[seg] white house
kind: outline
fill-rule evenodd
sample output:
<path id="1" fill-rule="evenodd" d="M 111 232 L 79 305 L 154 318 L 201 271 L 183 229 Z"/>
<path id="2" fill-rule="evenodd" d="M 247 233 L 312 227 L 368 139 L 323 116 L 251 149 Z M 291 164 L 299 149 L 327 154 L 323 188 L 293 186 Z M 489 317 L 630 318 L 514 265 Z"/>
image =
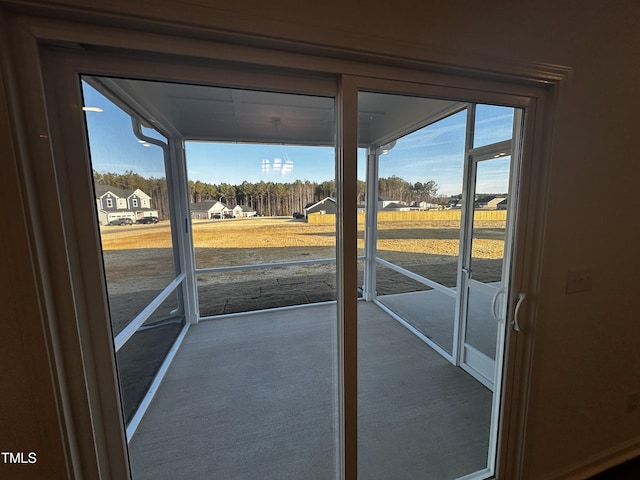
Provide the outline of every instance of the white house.
<path id="1" fill-rule="evenodd" d="M 249 217 L 256 216 L 257 212 L 248 206 L 244 205 L 235 205 L 237 206 L 233 207 L 232 212 L 233 216 L 237 218 L 242 217 Z"/>
<path id="2" fill-rule="evenodd" d="M 191 216 L 192 219 L 207 219 L 222 218 L 226 215 L 233 215 L 233 209 L 219 201 L 214 200 L 212 201 L 204 201 L 190 204 Z"/>

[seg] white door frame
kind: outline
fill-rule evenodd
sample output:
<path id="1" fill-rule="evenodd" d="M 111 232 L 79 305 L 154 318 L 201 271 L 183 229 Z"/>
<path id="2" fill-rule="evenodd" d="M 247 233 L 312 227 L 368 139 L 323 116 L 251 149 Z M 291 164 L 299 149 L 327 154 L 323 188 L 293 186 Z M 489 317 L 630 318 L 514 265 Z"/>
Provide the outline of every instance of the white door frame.
<path id="1" fill-rule="evenodd" d="M 463 207 L 458 282 L 459 301 L 456 316 L 456 326 L 454 346 L 457 353 L 456 360 L 461 367 L 493 392 L 487 469 L 470 475 L 468 479 L 477 478 L 485 478 L 496 473 L 496 462 L 499 448 L 498 441 L 502 403 L 507 401 L 503 397 L 506 354 L 507 324 L 513 324 L 513 320 L 509 321 L 509 306 L 514 304 L 511 294 L 516 231 L 519 207 L 522 166 L 522 157 L 525 111 L 519 108 L 514 109 L 513 132 L 510 140 L 473 149 L 473 126 L 475 122 L 475 104 L 468 118 L 467 129 L 467 153 L 465 167 L 466 202 Z M 469 278 L 469 264 L 471 257 L 471 238 L 473 230 L 473 214 L 477 168 L 478 163 L 496 158 L 505 151 L 510 157 L 509 185 L 507 214 L 500 288 L 490 286 Z M 481 352 L 464 345 L 467 320 L 466 298 L 470 282 L 494 295 L 491 312 L 497 322 L 495 361 L 489 358 Z"/>
<path id="2" fill-rule="evenodd" d="M 506 318 L 506 296 L 510 286 L 511 254 L 516 224 L 510 220 L 516 216 L 517 202 L 517 190 L 520 158 L 521 156 L 512 140 L 504 141 L 476 148 L 469 148 L 474 138 L 473 126 L 475 122 L 475 105 L 470 105 L 467 127 L 467 151 L 465 163 L 464 183 L 465 187 L 461 224 L 459 264 L 457 289 L 458 293 L 454 338 L 456 364 L 460 366 L 493 392 L 495 381 L 500 379 L 495 367 L 495 361 L 465 341 L 469 313 L 468 304 L 469 293 L 472 288 L 492 296 L 491 313 L 495 320 L 499 331 Z M 473 279 L 471 264 L 475 193 L 477 177 L 477 167 L 479 163 L 505 157 L 510 156 L 509 185 L 509 208 L 507 212 L 508 219 L 505 229 L 501 284 L 498 288 Z M 514 110 L 513 131 L 514 138 L 520 135 L 522 115 Z M 503 341 L 496 343 L 495 358 L 502 357 L 504 349 L 504 336 Z"/>

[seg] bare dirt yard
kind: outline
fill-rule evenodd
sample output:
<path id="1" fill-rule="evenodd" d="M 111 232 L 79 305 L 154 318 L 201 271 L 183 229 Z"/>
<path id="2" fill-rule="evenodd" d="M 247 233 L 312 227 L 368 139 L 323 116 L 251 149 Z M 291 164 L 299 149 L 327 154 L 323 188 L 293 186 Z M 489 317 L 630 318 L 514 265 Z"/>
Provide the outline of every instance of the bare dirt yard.
<path id="1" fill-rule="evenodd" d="M 335 258 L 335 225 L 318 225 L 283 217 L 262 217 L 258 218 L 193 221 L 193 240 L 197 269 Z M 143 308 L 173 279 L 175 271 L 169 222 L 153 225 L 115 226 L 101 228 L 106 274 L 113 324 L 121 325 Z M 335 280 L 335 265 L 329 263 L 198 275 L 198 284 L 201 315 L 213 315 L 270 306 L 313 302 L 334 298 Z M 378 224 L 377 255 L 383 259 L 448 286 L 455 285 L 459 243 L 459 223 L 454 221 L 413 221 L 385 221 Z M 489 281 L 499 278 L 503 245 L 504 221 L 484 221 L 476 224 L 473 252 L 475 277 Z M 423 285 L 381 266 L 378 273 L 378 294 L 396 293 L 425 289 Z M 358 225 L 358 255 L 364 255 L 364 225 Z M 178 300 L 167 301 L 166 309 L 170 310 Z"/>

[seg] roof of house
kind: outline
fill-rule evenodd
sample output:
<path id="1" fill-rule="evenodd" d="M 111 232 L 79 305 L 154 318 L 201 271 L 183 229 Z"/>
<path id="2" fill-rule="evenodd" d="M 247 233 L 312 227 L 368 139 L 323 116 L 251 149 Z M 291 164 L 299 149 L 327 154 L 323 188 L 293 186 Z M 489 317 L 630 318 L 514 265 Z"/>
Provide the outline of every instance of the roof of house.
<path id="1" fill-rule="evenodd" d="M 95 184 L 94 188 L 96 196 L 98 199 L 108 192 L 110 192 L 116 196 L 121 198 L 125 198 L 129 196 L 134 190 L 127 190 L 115 187 L 109 185 Z"/>
<path id="2" fill-rule="evenodd" d="M 197 211 L 207 211 L 218 204 L 222 205 L 222 209 L 232 210 L 230 209 L 232 208 L 223 203 L 218 200 L 207 200 L 203 201 L 194 203 L 190 203 L 190 210 L 192 211 L 196 210 Z"/>
<path id="3" fill-rule="evenodd" d="M 316 206 L 323 204 L 327 201 L 333 202 L 335 205 L 336 201 L 334 198 L 330 197 L 325 197 L 325 198 L 319 201 L 314 203 L 310 203 L 305 206 L 304 210 L 308 210 Z"/>
<path id="4" fill-rule="evenodd" d="M 475 203 L 488 203 L 497 200 L 501 200 L 507 198 L 503 196 L 494 195 L 490 195 L 490 196 L 483 197 L 475 200 Z"/>
<path id="5" fill-rule="evenodd" d="M 243 212 L 254 212 L 255 210 L 248 206 L 244 205 L 237 205 L 232 209 L 235 210 L 236 208 L 240 208 Z"/>
<path id="6" fill-rule="evenodd" d="M 100 198 L 109 192 L 120 198 L 127 198 L 139 190 L 142 193 L 148 197 L 148 195 L 142 190 L 137 188 L 135 189 L 124 189 L 116 187 L 109 185 L 95 184 L 94 186 L 96 198 Z"/>
<path id="7" fill-rule="evenodd" d="M 208 211 L 216 204 L 220 202 L 216 200 L 212 201 L 210 200 L 207 201 L 203 201 L 190 204 L 190 210 L 204 210 Z"/>
<path id="8" fill-rule="evenodd" d="M 393 203 L 390 203 L 383 208 L 383 210 L 389 209 L 389 210 L 393 209 L 406 208 L 411 208 L 407 205 L 395 202 L 391 202 Z"/>

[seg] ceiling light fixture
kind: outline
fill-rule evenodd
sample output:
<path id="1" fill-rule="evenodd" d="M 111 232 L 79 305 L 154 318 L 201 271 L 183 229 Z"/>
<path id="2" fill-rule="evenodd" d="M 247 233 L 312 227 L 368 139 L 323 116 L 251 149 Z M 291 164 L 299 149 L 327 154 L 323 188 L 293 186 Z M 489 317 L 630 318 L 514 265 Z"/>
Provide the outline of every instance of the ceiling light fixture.
<path id="1" fill-rule="evenodd" d="M 81 108 L 84 111 L 99 112 L 103 112 L 103 109 L 99 107 L 89 106 L 85 106 Z"/>
<path id="2" fill-rule="evenodd" d="M 395 139 L 394 141 L 391 142 L 384 145 L 382 145 L 378 148 L 378 152 L 380 155 L 384 155 L 388 153 L 391 149 L 395 147 L 396 143 Z"/>

